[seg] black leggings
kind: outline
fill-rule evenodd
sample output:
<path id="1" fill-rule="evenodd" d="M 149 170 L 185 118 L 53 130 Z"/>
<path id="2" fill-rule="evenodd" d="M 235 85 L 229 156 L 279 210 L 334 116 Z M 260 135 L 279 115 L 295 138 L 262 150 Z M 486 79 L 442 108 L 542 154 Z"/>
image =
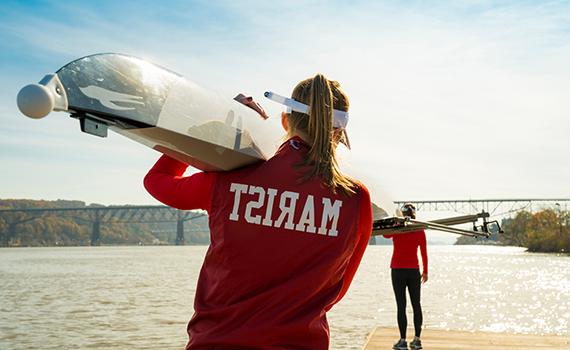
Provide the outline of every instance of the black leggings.
<path id="1" fill-rule="evenodd" d="M 420 301 L 421 278 L 419 269 L 400 269 L 396 268 L 391 271 L 392 282 L 397 304 L 397 317 L 400 334 L 402 340 L 406 338 L 407 319 L 406 314 L 406 297 L 405 292 L 407 286 L 409 293 L 412 305 L 414 317 L 415 336 L 420 337 L 422 323 L 423 319 Z"/>

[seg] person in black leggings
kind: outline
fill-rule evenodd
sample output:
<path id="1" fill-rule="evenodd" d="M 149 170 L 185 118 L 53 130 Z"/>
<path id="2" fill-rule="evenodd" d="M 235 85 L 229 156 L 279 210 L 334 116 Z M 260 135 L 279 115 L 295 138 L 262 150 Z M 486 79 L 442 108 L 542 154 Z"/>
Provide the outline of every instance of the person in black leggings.
<path id="1" fill-rule="evenodd" d="M 397 318 L 400 335 L 399 341 L 394 344 L 393 349 L 398 350 L 408 350 L 406 339 L 407 322 L 406 309 L 406 289 L 408 289 L 413 310 L 414 318 L 415 337 L 410 343 L 410 349 L 414 350 L 423 349 L 420 338 L 423 319 L 422 310 L 420 300 L 422 282 L 427 282 L 428 278 L 428 264 L 425 231 L 419 230 L 410 233 L 384 236 L 393 239 L 394 247 L 391 263 L 391 273 L 392 283 L 397 305 Z M 405 204 L 402 208 L 403 215 L 415 219 L 415 207 L 411 204 Z M 417 251 L 419 246 L 422 258 L 423 272 L 420 273 Z"/>

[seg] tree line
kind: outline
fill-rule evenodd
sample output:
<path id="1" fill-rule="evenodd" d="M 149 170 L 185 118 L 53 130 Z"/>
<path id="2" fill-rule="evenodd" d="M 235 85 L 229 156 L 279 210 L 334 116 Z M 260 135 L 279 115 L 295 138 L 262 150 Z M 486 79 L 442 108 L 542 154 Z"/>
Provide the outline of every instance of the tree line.
<path id="1" fill-rule="evenodd" d="M 0 213 L 0 246 L 21 246 L 25 247 L 38 246 L 77 246 L 90 245 L 93 222 L 88 221 L 81 217 L 66 215 L 60 212 L 42 216 L 36 216 L 22 212 L 8 213 Z M 176 222 L 138 223 L 127 223 L 111 222 L 101 224 L 101 245 L 135 245 L 174 244 L 176 237 Z M 106 207 L 98 204 L 87 205 L 81 201 L 60 200 L 54 201 L 15 199 L 0 199 L 0 209 L 63 208 L 81 208 Z M 209 244 L 209 233 L 207 217 L 185 222 L 185 230 L 192 231 L 185 234 L 187 244 Z"/>
<path id="2" fill-rule="evenodd" d="M 525 247 L 532 252 L 549 252 L 566 253 L 570 252 L 570 211 L 558 209 L 545 209 L 534 213 L 527 211 L 519 211 L 514 217 L 501 220 L 504 233 L 492 236 L 491 241 L 495 241 L 499 244 Z M 460 237 L 456 244 L 473 244 L 490 242 L 489 240 L 473 239 L 469 237 Z"/>

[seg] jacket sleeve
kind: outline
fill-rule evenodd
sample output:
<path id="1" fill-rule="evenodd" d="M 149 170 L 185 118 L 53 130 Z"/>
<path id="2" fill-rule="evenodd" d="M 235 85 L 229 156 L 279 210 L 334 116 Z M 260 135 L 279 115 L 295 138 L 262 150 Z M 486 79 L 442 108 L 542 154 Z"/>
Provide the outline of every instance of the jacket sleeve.
<path id="1" fill-rule="evenodd" d="M 201 172 L 185 177 L 182 176 L 187 168 L 187 164 L 178 161 L 164 154 L 150 170 L 144 179 L 144 186 L 150 195 L 162 203 L 177 209 L 185 210 L 196 209 L 202 209 L 210 211 L 211 204 L 212 192 L 216 177 L 216 173 L 212 172 Z"/>
<path id="2" fill-rule="evenodd" d="M 425 231 L 422 230 L 422 232 L 420 244 L 420 252 L 422 260 L 423 272 L 423 273 L 427 273 L 428 271 L 428 264 L 427 245 Z"/>
<path id="3" fill-rule="evenodd" d="M 370 239 L 372 231 L 372 209 L 370 195 L 367 189 L 361 184 L 361 199 L 360 208 L 357 226 L 357 233 L 358 235 L 355 248 L 344 273 L 341 290 L 338 295 L 334 303 L 327 308 L 327 311 L 336 303 L 341 300 L 348 290 L 350 285 L 359 266 Z"/>

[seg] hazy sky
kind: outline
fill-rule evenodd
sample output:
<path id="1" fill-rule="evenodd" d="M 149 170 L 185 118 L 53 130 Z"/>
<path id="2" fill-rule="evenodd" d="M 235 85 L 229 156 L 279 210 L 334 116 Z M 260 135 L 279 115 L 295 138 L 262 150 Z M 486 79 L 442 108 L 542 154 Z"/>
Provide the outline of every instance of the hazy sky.
<path id="1" fill-rule="evenodd" d="M 382 186 L 395 199 L 449 199 L 497 197 L 570 197 L 570 2 L 542 1 L 407 1 L 403 2 L 351 1 L 257 1 L 164 1 L 1 1 L 0 6 L 0 66 L 2 74 L 0 89 L 0 198 L 74 199 L 105 204 L 156 204 L 141 185 L 145 173 L 159 156 L 155 151 L 112 133 L 105 140 L 79 132 L 79 122 L 57 112 L 41 120 L 27 119 L 18 112 L 15 101 L 18 90 L 78 57 L 99 52 L 118 52 L 142 57 L 178 72 L 201 85 L 232 96 L 241 91 L 256 97 L 275 118 L 281 109 L 262 98 L 263 91 L 270 90 L 289 95 L 296 82 L 320 72 L 340 82 L 351 99 L 349 131 L 353 149 L 346 158 L 370 187 Z"/>

